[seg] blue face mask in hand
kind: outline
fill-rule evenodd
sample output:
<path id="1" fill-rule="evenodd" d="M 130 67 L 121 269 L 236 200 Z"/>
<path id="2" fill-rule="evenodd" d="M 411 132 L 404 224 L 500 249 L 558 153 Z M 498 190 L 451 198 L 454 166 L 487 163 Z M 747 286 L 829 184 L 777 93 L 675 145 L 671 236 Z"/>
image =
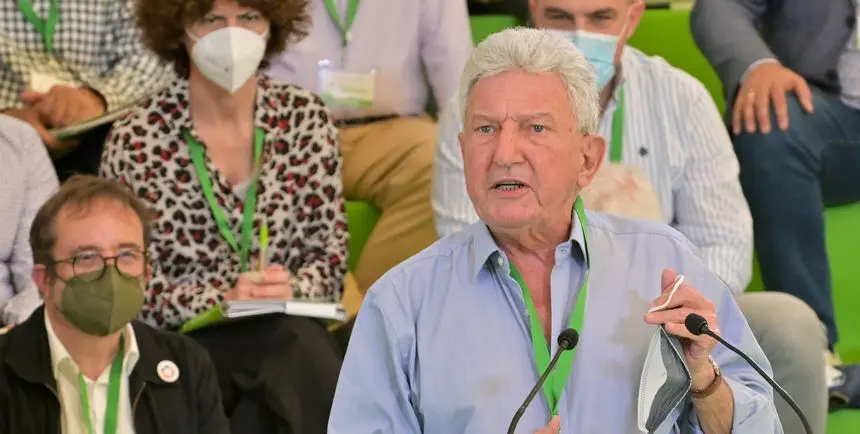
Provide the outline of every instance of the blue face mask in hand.
<path id="1" fill-rule="evenodd" d="M 596 72 L 598 88 L 602 90 L 609 82 L 615 74 L 615 59 L 616 49 L 620 38 L 619 36 L 595 33 L 582 30 L 568 31 L 559 30 L 560 33 L 573 43 L 590 63 Z M 626 33 L 627 23 L 626 21 L 621 33 L 622 35 Z"/>

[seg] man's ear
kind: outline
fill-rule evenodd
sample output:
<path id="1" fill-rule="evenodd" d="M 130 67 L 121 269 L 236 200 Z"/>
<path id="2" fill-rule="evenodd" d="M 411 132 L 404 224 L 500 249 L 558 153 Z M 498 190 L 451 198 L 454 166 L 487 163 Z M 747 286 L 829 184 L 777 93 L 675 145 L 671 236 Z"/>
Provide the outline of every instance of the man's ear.
<path id="1" fill-rule="evenodd" d="M 629 22 L 626 30 L 626 34 L 623 39 L 626 42 L 635 32 L 641 20 L 643 14 L 646 8 L 644 1 L 640 0 L 633 0 L 629 6 L 630 10 L 630 22 Z"/>
<path id="2" fill-rule="evenodd" d="M 606 141 L 602 136 L 594 135 L 588 135 L 583 138 L 582 149 L 582 166 L 577 181 L 577 187 L 581 190 L 588 186 L 601 166 L 604 160 L 606 149 Z"/>

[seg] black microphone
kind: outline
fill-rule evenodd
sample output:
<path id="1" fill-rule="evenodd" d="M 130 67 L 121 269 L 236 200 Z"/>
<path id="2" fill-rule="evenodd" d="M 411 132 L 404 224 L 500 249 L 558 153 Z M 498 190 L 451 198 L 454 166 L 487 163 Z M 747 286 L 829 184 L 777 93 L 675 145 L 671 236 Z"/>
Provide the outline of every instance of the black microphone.
<path id="1" fill-rule="evenodd" d="M 552 371 L 557 363 L 561 355 L 564 351 L 572 349 L 577 345 L 579 336 L 578 332 L 575 329 L 569 328 L 561 332 L 557 338 L 558 348 L 554 356 L 545 370 L 522 404 L 513 416 L 507 432 L 509 434 L 513 434 L 518 423 L 527 408 L 545 382 L 548 376 Z"/>
<path id="2" fill-rule="evenodd" d="M 812 434 L 813 432 L 806 417 L 791 396 L 756 363 L 750 357 L 717 334 L 710 329 L 707 320 L 701 316 L 695 313 L 690 313 L 685 320 L 685 326 L 690 333 L 697 336 L 703 334 L 710 336 L 741 357 L 762 377 L 778 392 L 792 408 L 799 418 L 807 434 Z"/>

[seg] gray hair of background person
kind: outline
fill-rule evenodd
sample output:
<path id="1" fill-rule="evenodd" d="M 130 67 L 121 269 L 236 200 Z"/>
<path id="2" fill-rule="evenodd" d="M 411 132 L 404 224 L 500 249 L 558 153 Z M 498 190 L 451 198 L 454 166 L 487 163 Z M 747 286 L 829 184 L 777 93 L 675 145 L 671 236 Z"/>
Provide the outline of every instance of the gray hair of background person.
<path id="1" fill-rule="evenodd" d="M 554 73 L 565 83 L 580 133 L 587 135 L 596 134 L 599 120 L 599 99 L 595 73 L 588 62 L 571 41 L 555 31 L 526 28 L 513 28 L 491 35 L 474 49 L 465 67 L 460 86 L 460 115 L 464 120 L 469 95 L 472 89 L 479 80 L 513 70 L 522 70 L 532 73 Z"/>

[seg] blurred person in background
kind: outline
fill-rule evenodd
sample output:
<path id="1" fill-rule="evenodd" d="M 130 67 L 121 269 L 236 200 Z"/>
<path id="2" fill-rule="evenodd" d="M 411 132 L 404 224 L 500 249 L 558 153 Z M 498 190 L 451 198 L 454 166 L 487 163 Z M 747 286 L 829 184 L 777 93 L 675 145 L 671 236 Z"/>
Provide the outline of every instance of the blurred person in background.
<path id="1" fill-rule="evenodd" d="M 769 291 L 783 291 L 801 298 L 814 310 L 827 329 L 828 345 L 828 378 L 833 409 L 851 403 L 852 407 L 860 407 L 860 365 L 842 365 L 835 348 L 838 338 L 833 301 L 830 267 L 825 240 L 824 207 L 854 203 L 860 199 L 860 117 L 860 30 L 857 24 L 858 5 L 855 1 L 829 0 L 822 2 L 788 1 L 778 7 L 771 3 L 754 0 L 705 0 L 695 2 L 691 18 L 691 29 L 698 44 L 721 78 L 726 97 L 733 143 L 740 165 L 740 179 L 753 216 L 756 251 L 764 285 Z"/>
<path id="2" fill-rule="evenodd" d="M 433 151 L 436 137 L 436 122 L 425 114 L 430 93 L 439 108 L 453 96 L 472 44 L 466 3 L 462 0 L 311 0 L 308 5 L 313 25 L 307 38 L 288 47 L 284 54 L 273 61 L 268 73 L 288 83 L 293 83 L 318 93 L 325 100 L 340 131 L 345 195 L 348 199 L 372 202 L 382 213 L 369 238 L 357 265 L 356 276 L 362 294 L 387 270 L 431 244 L 436 238 L 430 201 Z"/>
<path id="3" fill-rule="evenodd" d="M 7 0 L 0 5 L 0 111 L 23 120 L 35 129 L 50 152 L 61 180 L 76 172 L 96 174 L 102 147 L 109 124 L 94 128 L 75 137 L 59 139 L 50 131 L 78 124 L 128 106 L 162 89 L 172 78 L 170 68 L 142 46 L 133 15 L 134 0 L 83 0 L 71 2 L 58 0 Z"/>
<path id="4" fill-rule="evenodd" d="M 0 114 L 0 205 L 0 290 L 0 328 L 9 327 L 27 319 L 42 302 L 32 277 L 33 260 L 29 240 L 30 227 L 37 211 L 58 187 L 58 182 L 49 158 L 36 132 L 23 121 Z"/>
<path id="5" fill-rule="evenodd" d="M 340 350 L 322 322 L 312 318 L 283 315 L 263 315 L 241 320 L 207 322 L 207 327 L 189 326 L 220 311 L 223 301 L 271 299 L 339 302 L 347 269 L 347 231 L 342 190 L 341 165 L 336 128 L 324 103 L 312 92 L 257 73 L 271 58 L 303 37 L 309 24 L 305 1 L 231 0 L 138 0 L 137 12 L 145 43 L 165 61 L 173 64 L 179 79 L 114 125 L 103 156 L 101 174 L 124 184 L 156 212 L 151 253 L 154 269 L 142 315 L 145 322 L 157 327 L 187 331 L 210 351 L 217 369 L 226 411 L 235 433 L 324 433 L 341 361 Z M 263 248 L 261 240 L 264 227 L 268 235 L 268 249 Z"/>
<path id="6" fill-rule="evenodd" d="M 790 0 L 778 4 L 755 0 L 699 0 L 694 3 L 691 19 L 691 31 L 700 48 L 721 78 L 726 97 L 733 143 L 740 165 L 740 179 L 753 217 L 756 250 L 764 284 L 768 290 L 789 292 L 809 304 L 827 328 L 831 364 L 840 364 L 834 349 L 838 336 L 833 304 L 830 269 L 825 242 L 824 206 L 852 203 L 860 200 L 860 67 L 860 52 L 856 2 L 841 0 L 814 2 Z"/>

